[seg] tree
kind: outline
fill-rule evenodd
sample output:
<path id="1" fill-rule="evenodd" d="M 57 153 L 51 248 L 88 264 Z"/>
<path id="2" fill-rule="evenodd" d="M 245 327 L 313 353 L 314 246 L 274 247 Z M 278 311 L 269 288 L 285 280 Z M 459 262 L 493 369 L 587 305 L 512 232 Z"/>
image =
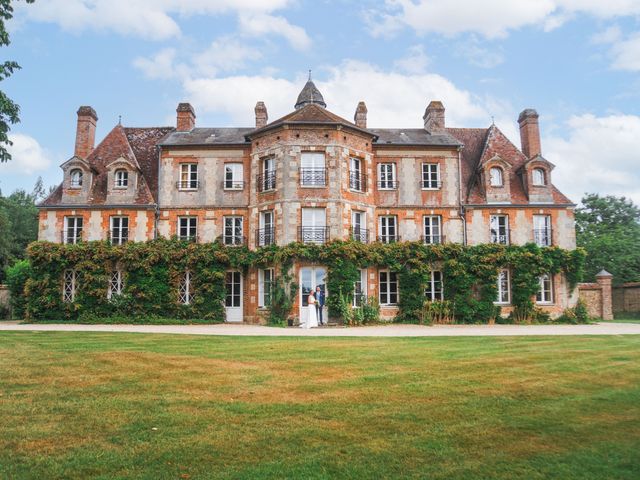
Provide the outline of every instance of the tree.
<path id="1" fill-rule="evenodd" d="M 9 124 L 13 125 L 19 122 L 19 106 L 2 91 L 0 89 L 0 162 L 5 162 L 11 159 L 11 156 L 6 147 L 13 144 L 7 135 L 10 130 Z M 13 11 L 12 0 L 0 0 L 0 46 L 8 46 L 10 43 L 9 35 L 6 29 L 6 21 L 10 20 L 13 16 Z M 6 61 L 0 64 L 0 81 L 4 80 L 10 76 L 17 70 L 21 68 L 16 61 Z M 24 0 L 28 3 L 33 3 L 35 0 Z"/>
<path id="2" fill-rule="evenodd" d="M 583 247 L 587 252 L 586 266 L 585 273 L 588 278 L 592 277 L 602 269 L 609 271 L 614 277 L 614 283 L 618 284 L 633 281 L 640 281 L 640 208 L 624 197 L 606 196 L 601 197 L 597 194 L 587 194 L 582 200 L 583 207 L 576 209 L 576 225 L 577 245 Z"/>

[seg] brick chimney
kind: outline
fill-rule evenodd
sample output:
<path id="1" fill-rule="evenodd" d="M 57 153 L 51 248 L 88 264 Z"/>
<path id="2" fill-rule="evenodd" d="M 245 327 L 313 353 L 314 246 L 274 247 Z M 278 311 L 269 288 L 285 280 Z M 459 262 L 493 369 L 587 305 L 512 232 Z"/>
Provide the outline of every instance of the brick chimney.
<path id="1" fill-rule="evenodd" d="M 539 116 L 535 109 L 526 109 L 520 113 L 518 120 L 520 130 L 521 142 L 521 149 L 524 155 L 529 159 L 541 154 L 541 147 L 538 118 Z"/>
<path id="2" fill-rule="evenodd" d="M 74 155 L 84 159 L 86 159 L 93 150 L 95 142 L 95 134 L 98 117 L 94 109 L 89 106 L 81 106 L 77 112 L 77 126 Z"/>
<path id="3" fill-rule="evenodd" d="M 195 112 L 193 108 L 190 103 L 179 103 L 176 111 L 177 113 L 177 131 L 184 132 L 189 132 L 195 128 L 195 121 L 196 117 Z"/>
<path id="4" fill-rule="evenodd" d="M 424 123 L 424 127 L 430 134 L 437 134 L 444 133 L 445 129 L 445 108 L 441 101 L 431 101 L 427 107 L 423 117 Z"/>
<path id="5" fill-rule="evenodd" d="M 354 119 L 356 126 L 365 129 L 367 128 L 367 115 L 368 111 L 366 105 L 364 101 L 360 101 L 357 106 L 356 111 L 354 115 Z"/>
<path id="6" fill-rule="evenodd" d="M 268 119 L 268 115 L 266 106 L 263 101 L 257 101 L 255 108 L 255 125 L 256 129 L 262 128 L 262 127 L 266 126 Z"/>

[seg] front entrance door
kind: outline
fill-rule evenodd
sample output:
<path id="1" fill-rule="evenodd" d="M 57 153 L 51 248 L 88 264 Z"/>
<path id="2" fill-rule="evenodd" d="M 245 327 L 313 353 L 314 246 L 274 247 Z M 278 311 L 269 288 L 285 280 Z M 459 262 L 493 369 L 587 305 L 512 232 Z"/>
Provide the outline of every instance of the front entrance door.
<path id="1" fill-rule="evenodd" d="M 326 288 L 327 274 L 326 268 L 322 267 L 302 267 L 300 270 L 300 322 L 305 324 L 308 319 L 308 297 L 310 292 L 315 291 L 316 287 L 320 285 L 321 291 L 325 292 L 325 299 L 327 294 Z M 327 309 L 326 304 L 323 310 L 323 317 L 326 324 L 327 321 Z"/>
<path id="2" fill-rule="evenodd" d="M 227 271 L 225 280 L 226 294 L 225 300 L 226 318 L 226 322 L 242 322 L 243 320 L 242 293 L 243 295 L 242 274 L 238 271 Z"/>

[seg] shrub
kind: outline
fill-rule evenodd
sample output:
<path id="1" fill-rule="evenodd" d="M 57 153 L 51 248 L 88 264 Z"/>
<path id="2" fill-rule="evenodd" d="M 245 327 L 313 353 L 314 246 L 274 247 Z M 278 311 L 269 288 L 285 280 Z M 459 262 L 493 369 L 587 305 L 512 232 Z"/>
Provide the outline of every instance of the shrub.
<path id="1" fill-rule="evenodd" d="M 580 299 L 577 303 L 573 308 L 569 308 L 564 310 L 563 314 L 556 319 L 556 323 L 580 324 L 584 324 L 589 323 L 590 319 L 587 308 L 585 303 Z"/>
<path id="2" fill-rule="evenodd" d="M 448 301 L 425 301 L 423 304 L 421 320 L 420 324 L 450 324 L 455 323 L 454 311 L 452 302 Z"/>
<path id="3" fill-rule="evenodd" d="M 367 324 L 376 323 L 380 323 L 380 306 L 378 300 L 375 296 L 371 296 L 363 298 L 361 307 L 360 308 L 362 312 L 363 318 L 363 323 Z"/>
<path id="4" fill-rule="evenodd" d="M 30 262 L 27 260 L 21 260 L 16 262 L 11 266 L 6 269 L 6 279 L 10 294 L 10 302 L 13 318 L 20 319 L 25 318 L 26 307 L 25 286 L 32 273 Z"/>

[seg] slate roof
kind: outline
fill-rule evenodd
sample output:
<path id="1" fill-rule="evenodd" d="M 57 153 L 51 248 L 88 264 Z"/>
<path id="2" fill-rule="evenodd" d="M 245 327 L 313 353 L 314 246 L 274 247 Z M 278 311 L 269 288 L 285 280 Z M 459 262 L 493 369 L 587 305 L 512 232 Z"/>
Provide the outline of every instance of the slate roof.
<path id="1" fill-rule="evenodd" d="M 376 145 L 383 145 L 388 144 L 397 145 L 452 146 L 454 147 L 462 145 L 460 141 L 448 133 L 440 134 L 431 134 L 424 129 L 390 129 L 374 128 L 368 130 L 377 136 Z"/>
<path id="2" fill-rule="evenodd" d="M 182 132 L 174 131 L 160 142 L 160 146 L 206 145 L 237 145 L 250 144 L 245 136 L 256 129 L 254 128 L 195 128 L 189 132 Z"/>
<path id="3" fill-rule="evenodd" d="M 295 109 L 299 109 L 309 104 L 317 104 L 325 108 L 326 108 L 326 103 L 325 103 L 322 95 L 313 82 L 310 77 L 309 79 L 299 94 L 295 105 Z"/>

